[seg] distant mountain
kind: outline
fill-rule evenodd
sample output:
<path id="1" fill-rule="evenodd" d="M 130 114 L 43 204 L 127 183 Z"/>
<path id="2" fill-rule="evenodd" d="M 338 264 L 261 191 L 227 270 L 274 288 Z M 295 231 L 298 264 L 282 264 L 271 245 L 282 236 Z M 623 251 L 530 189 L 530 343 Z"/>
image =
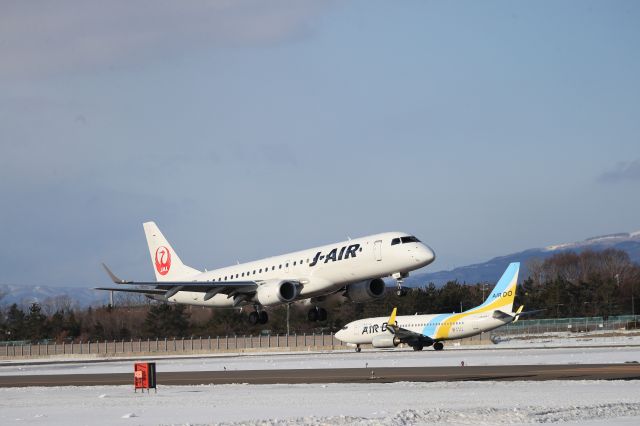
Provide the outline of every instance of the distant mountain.
<path id="1" fill-rule="evenodd" d="M 556 254 L 569 251 L 580 252 L 588 249 L 596 251 L 612 248 L 627 252 L 633 262 L 640 264 L 640 231 L 631 233 L 620 233 L 590 238 L 580 242 L 553 245 L 543 248 L 528 249 L 520 252 L 494 258 L 486 262 L 461 267 L 445 271 L 419 273 L 411 276 L 404 281 L 407 286 L 421 286 L 432 282 L 438 286 L 450 281 L 456 280 L 461 283 L 496 282 L 506 268 L 509 263 L 518 261 L 522 263 L 520 277 L 525 279 L 528 275 L 526 267 L 527 260 L 535 258 L 544 259 Z"/>
<path id="2" fill-rule="evenodd" d="M 57 298 L 59 303 L 62 302 L 61 298 L 68 297 L 72 304 L 76 304 L 81 307 L 94 306 L 101 306 L 108 302 L 108 293 L 94 290 L 89 288 L 69 287 L 40 286 L 14 285 L 0 284 L 0 296 L 4 295 L 0 300 L 0 305 L 7 306 L 15 303 L 22 307 L 26 307 L 35 302 L 42 304 L 48 300 L 51 301 Z"/>

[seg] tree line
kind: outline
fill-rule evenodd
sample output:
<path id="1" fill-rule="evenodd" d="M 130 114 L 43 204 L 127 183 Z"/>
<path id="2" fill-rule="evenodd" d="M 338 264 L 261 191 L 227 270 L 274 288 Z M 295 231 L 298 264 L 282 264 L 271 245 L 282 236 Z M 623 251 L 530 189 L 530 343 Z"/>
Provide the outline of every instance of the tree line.
<path id="1" fill-rule="evenodd" d="M 218 309 L 153 302 L 142 297 L 123 296 L 116 298 L 116 306 L 91 307 L 80 310 L 67 296 L 47 301 L 41 305 L 34 303 L 23 309 L 16 304 L 3 307 L 0 312 L 0 339 L 6 341 L 32 341 L 53 340 L 58 341 L 116 340 L 246 335 L 264 332 L 284 334 L 287 330 L 287 306 L 281 306 L 269 309 L 269 323 L 265 325 L 250 325 L 246 314 L 237 309 Z M 532 260 L 527 263 L 528 276 L 517 289 L 515 305 L 525 304 L 525 310 L 542 309 L 541 318 L 588 316 L 604 316 L 630 314 L 633 308 L 632 294 L 640 289 L 640 266 L 632 263 L 626 252 L 611 249 L 603 251 L 564 252 L 543 260 Z M 327 321 L 313 323 L 307 322 L 306 315 L 309 306 L 294 303 L 289 310 L 290 333 L 334 332 L 350 321 L 366 317 L 389 315 L 393 307 L 398 307 L 399 314 L 459 312 L 481 304 L 493 289 L 495 282 L 470 284 L 451 281 L 439 288 L 432 283 L 410 290 L 407 296 L 401 297 L 390 291 L 381 299 L 359 304 L 348 302 L 340 296 L 327 299 L 323 304 L 328 313 Z"/>

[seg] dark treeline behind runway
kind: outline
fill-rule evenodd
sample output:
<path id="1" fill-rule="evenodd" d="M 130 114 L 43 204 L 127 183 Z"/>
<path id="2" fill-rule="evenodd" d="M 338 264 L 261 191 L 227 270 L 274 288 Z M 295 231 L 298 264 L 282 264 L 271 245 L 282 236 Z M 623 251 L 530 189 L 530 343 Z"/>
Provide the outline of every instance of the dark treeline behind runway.
<path id="1" fill-rule="evenodd" d="M 69 298 L 58 298 L 24 308 L 15 305 L 3 307 L 0 313 L 0 339 L 6 341 L 51 339 L 59 342 L 68 341 L 107 340 L 237 335 L 257 334 L 265 330 L 278 334 L 286 333 L 286 306 L 269 309 L 270 320 L 267 325 L 251 326 L 245 313 L 230 309 L 217 309 L 152 302 L 140 296 L 121 296 L 116 298 L 116 307 L 77 309 Z M 626 252 L 611 249 L 598 252 L 586 251 L 579 254 L 570 252 L 558 254 L 543 261 L 531 261 L 527 265 L 530 275 L 517 290 L 516 305 L 525 304 L 525 310 L 544 309 L 539 318 L 621 315 L 632 313 L 632 294 L 640 290 L 640 266 L 631 262 Z M 406 297 L 398 297 L 391 291 L 381 299 L 359 304 L 344 301 L 341 297 L 329 298 L 323 305 L 329 313 L 327 321 L 311 323 L 306 320 L 308 306 L 298 304 L 290 307 L 290 333 L 333 332 L 352 320 L 367 317 L 389 315 L 393 307 L 397 307 L 400 314 L 457 312 L 479 305 L 490 293 L 496 282 L 471 284 L 450 282 L 439 288 L 432 284 L 410 290 Z"/>

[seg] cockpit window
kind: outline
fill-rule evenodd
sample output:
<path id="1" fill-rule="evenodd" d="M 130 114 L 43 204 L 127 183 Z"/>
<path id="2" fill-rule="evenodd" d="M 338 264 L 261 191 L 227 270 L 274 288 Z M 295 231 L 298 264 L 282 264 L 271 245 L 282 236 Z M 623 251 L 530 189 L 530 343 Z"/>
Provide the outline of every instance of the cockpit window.
<path id="1" fill-rule="evenodd" d="M 341 330 L 347 330 L 348 328 L 348 326 L 344 326 Z"/>
<path id="2" fill-rule="evenodd" d="M 392 239 L 391 243 L 392 247 L 394 245 L 396 245 L 400 243 L 400 238 L 395 238 L 393 239 Z"/>
<path id="3" fill-rule="evenodd" d="M 401 241 L 404 245 L 404 243 L 409 243 L 413 242 L 418 243 L 421 241 L 414 236 L 409 236 L 407 237 L 401 237 Z"/>

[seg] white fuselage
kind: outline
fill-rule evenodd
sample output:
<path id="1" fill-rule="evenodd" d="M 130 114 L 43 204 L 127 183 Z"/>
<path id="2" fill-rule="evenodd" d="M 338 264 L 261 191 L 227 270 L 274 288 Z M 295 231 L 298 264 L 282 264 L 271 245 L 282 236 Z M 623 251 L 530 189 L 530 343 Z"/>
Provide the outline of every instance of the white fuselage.
<path id="1" fill-rule="evenodd" d="M 385 277 L 398 273 L 403 275 L 430 264 L 436 258 L 433 250 L 421 242 L 396 243 L 392 245 L 392 241 L 410 236 L 405 233 L 389 232 L 318 247 L 200 273 L 185 280 L 203 282 L 254 281 L 259 283 L 270 280 L 290 280 L 301 284 L 301 289 L 295 300 L 321 296 L 333 293 L 346 285 L 366 280 Z M 200 292 L 180 291 L 168 299 L 173 302 L 216 307 L 233 307 L 233 299 L 224 294 L 218 294 L 208 300 L 204 300 L 204 294 Z"/>
<path id="2" fill-rule="evenodd" d="M 497 319 L 493 317 L 493 311 L 465 315 L 465 313 L 401 316 L 395 317 L 398 326 L 430 338 L 435 341 L 442 341 L 470 337 L 502 326 L 512 321 L 512 319 Z M 377 317 L 353 321 L 336 333 L 336 338 L 346 343 L 359 345 L 372 344 L 374 337 L 378 336 L 393 335 L 387 328 L 388 317 Z"/>

